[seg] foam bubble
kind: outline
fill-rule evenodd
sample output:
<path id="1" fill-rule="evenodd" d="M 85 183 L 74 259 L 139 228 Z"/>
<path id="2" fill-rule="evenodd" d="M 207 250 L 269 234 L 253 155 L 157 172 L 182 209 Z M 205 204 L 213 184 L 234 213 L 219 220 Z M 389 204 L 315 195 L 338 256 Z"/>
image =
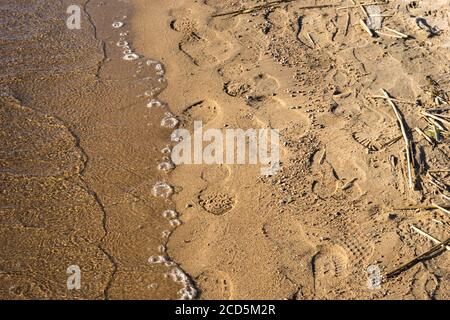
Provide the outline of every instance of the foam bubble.
<path id="1" fill-rule="evenodd" d="M 164 117 L 161 121 L 161 126 L 167 128 L 174 129 L 179 123 L 179 121 L 171 114 L 170 113 L 166 113 Z"/>
<path id="2" fill-rule="evenodd" d="M 170 155 L 172 153 L 172 149 L 170 147 L 166 147 L 162 149 L 161 152 L 161 153 Z"/>
<path id="3" fill-rule="evenodd" d="M 130 49 L 126 49 L 128 50 L 124 50 L 123 53 L 125 55 L 129 55 L 133 54 L 133 51 Z"/>
<path id="4" fill-rule="evenodd" d="M 173 187 L 168 184 L 164 182 L 157 182 L 153 188 L 152 192 L 155 197 L 161 197 L 166 199 L 170 198 L 173 194 L 174 192 Z"/>
<path id="5" fill-rule="evenodd" d="M 125 54 L 123 57 L 124 60 L 129 61 L 133 61 L 138 59 L 139 57 L 140 56 L 134 53 L 129 53 L 131 54 Z"/>
<path id="6" fill-rule="evenodd" d="M 170 275 L 174 282 L 184 283 L 185 282 L 189 281 L 188 277 L 187 276 L 180 268 L 176 267 L 171 270 Z"/>
<path id="7" fill-rule="evenodd" d="M 179 293 L 181 297 L 180 299 L 183 300 L 194 300 L 197 295 L 197 290 L 192 286 L 188 285 L 180 290 Z"/>
<path id="8" fill-rule="evenodd" d="M 115 44 L 119 47 L 125 48 L 126 46 L 128 49 L 129 43 L 126 41 L 120 40 L 122 41 L 120 41 Z"/>
<path id="9" fill-rule="evenodd" d="M 171 234 L 171 231 L 170 230 L 166 230 L 162 232 L 162 237 L 165 238 L 169 238 Z"/>
<path id="10" fill-rule="evenodd" d="M 174 131 L 171 135 L 170 138 L 171 136 L 171 141 L 176 142 L 180 142 L 184 139 L 183 138 L 178 131 Z"/>
<path id="11" fill-rule="evenodd" d="M 176 282 L 181 283 L 185 286 L 177 293 L 180 295 L 180 299 L 183 300 L 191 300 L 195 299 L 198 293 L 191 281 L 187 275 L 183 270 L 178 267 L 175 267 L 177 268 L 173 268 L 170 272 L 169 275 L 175 283 Z"/>
<path id="12" fill-rule="evenodd" d="M 158 64 L 159 62 L 155 60 L 150 59 L 146 61 L 146 63 L 149 67 L 150 66 L 154 64 Z"/>
<path id="13" fill-rule="evenodd" d="M 124 23 L 119 21 L 117 21 L 112 24 L 113 28 L 120 28 L 124 26 Z"/>
<path id="14" fill-rule="evenodd" d="M 163 88 L 161 87 L 155 87 L 150 90 L 146 91 L 144 94 L 149 97 L 153 97 L 159 94 L 163 91 Z M 149 76 L 147 79 L 151 79 Z"/>
<path id="15" fill-rule="evenodd" d="M 156 63 L 155 70 L 159 72 L 163 72 L 164 73 L 165 71 L 164 66 L 160 63 L 158 63 L 157 65 Z"/>
<path id="16" fill-rule="evenodd" d="M 156 99 L 154 99 L 150 100 L 147 104 L 147 107 L 150 108 L 162 107 L 163 105 L 163 104 L 160 100 Z"/>
<path id="17" fill-rule="evenodd" d="M 170 162 L 172 161 L 166 161 L 168 162 L 163 162 L 158 165 L 158 170 L 165 171 L 170 171 L 174 169 L 175 167 L 174 163 Z"/>
<path id="18" fill-rule="evenodd" d="M 163 215 L 164 218 L 169 219 L 174 219 L 178 218 L 178 213 L 176 211 L 172 210 L 167 210 L 165 211 L 164 211 L 162 215 Z"/>
<path id="19" fill-rule="evenodd" d="M 152 264 L 163 264 L 168 261 L 167 260 L 164 256 L 151 256 L 148 260 L 149 263 Z"/>
<path id="20" fill-rule="evenodd" d="M 173 219 L 169 221 L 169 222 L 171 226 L 176 228 L 177 227 L 181 226 L 182 222 L 178 219 Z"/>
<path id="21" fill-rule="evenodd" d="M 166 247 L 164 245 L 160 245 L 158 248 L 158 251 L 161 253 L 165 253 L 166 251 Z"/>

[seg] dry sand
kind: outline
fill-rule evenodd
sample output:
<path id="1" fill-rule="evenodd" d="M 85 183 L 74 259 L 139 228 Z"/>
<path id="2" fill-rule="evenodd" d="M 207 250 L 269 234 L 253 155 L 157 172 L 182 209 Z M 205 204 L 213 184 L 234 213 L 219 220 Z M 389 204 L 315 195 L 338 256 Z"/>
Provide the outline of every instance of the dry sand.
<path id="1" fill-rule="evenodd" d="M 372 29 L 384 25 L 413 37 L 405 40 L 382 35 L 373 39 L 358 22 L 366 17 L 359 7 L 305 9 L 301 7 L 329 3 L 345 7 L 350 1 L 296 1 L 247 14 L 213 18 L 212 14 L 231 11 L 264 3 L 260 1 L 215 0 L 168 0 L 84 1 L 85 27 L 75 36 L 63 25 L 66 4 L 48 6 L 46 1 L 37 1 L 36 8 L 24 1 L 1 5 L 0 14 L 19 12 L 19 23 L 30 17 L 23 12 L 41 10 L 49 17 L 46 25 L 29 18 L 22 28 L 42 26 L 34 36 L 9 22 L 11 33 L 1 38 L 1 142 L 0 176 L 2 191 L 0 206 L 0 298 L 5 299 L 51 298 L 56 299 L 176 299 L 183 285 L 166 276 L 175 266 L 147 263 L 168 240 L 165 257 L 176 262 L 182 276 L 189 275 L 200 299 L 449 299 L 449 260 L 446 252 L 418 264 L 376 289 L 368 288 L 369 273 L 376 267 L 384 275 L 433 247 L 433 242 L 411 230 L 413 225 L 441 240 L 448 239 L 450 216 L 441 210 L 393 210 L 410 205 L 448 204 L 448 172 L 430 173 L 430 169 L 448 169 L 449 140 L 445 132 L 435 148 L 412 129 L 418 127 L 427 130 L 428 123 L 419 111 L 435 107 L 435 98 L 450 91 L 450 21 L 448 1 L 391 1 L 386 5 L 366 7 L 368 13 L 378 15 L 369 24 Z M 282 170 L 271 177 L 261 177 L 259 165 L 182 165 L 166 174 L 155 169 L 164 156 L 160 151 L 169 144 L 170 130 L 159 127 L 165 109 L 147 109 L 144 91 L 153 90 L 156 97 L 163 88 L 159 97 L 181 121 L 181 127 L 192 130 L 194 120 L 202 120 L 207 128 L 274 128 L 280 130 Z M 407 103 L 396 103 L 412 136 L 415 190 L 409 188 L 404 143 L 393 108 L 387 100 L 370 97 L 382 95 L 381 88 Z M 74 264 L 81 266 L 83 277 L 82 291 L 66 291 L 67 267 Z M 151 188 L 159 181 L 168 181 L 174 188 L 173 202 L 153 197 Z M 142 57 L 135 61 L 125 62 L 116 43 L 125 39 Z M 145 70 L 147 58 L 163 61 L 166 71 L 167 86 L 158 82 L 157 70 Z M 177 209 L 183 225 L 172 229 L 161 214 L 165 209 Z M 434 37 L 419 27 L 414 17 L 422 17 L 442 32 Z M 115 21 L 124 21 L 126 26 L 115 30 L 110 25 Z M 46 51 L 39 50 L 43 31 Z M 168 239 L 161 237 L 164 230 L 173 230 Z M 387 28 L 378 30 L 393 35 Z"/>
<path id="2" fill-rule="evenodd" d="M 178 167 L 170 176 L 171 182 L 181 190 L 173 197 L 184 223 L 169 240 L 168 252 L 196 282 L 203 299 L 382 299 L 449 299 L 449 259 L 445 254 L 402 273 L 398 278 L 382 285 L 382 289 L 368 290 L 368 266 L 377 265 L 383 274 L 431 248 L 433 243 L 409 229 L 414 225 L 444 241 L 449 235 L 448 214 L 437 211 L 393 211 L 394 207 L 443 201 L 435 187 L 425 180 L 419 180 L 417 191 L 409 191 L 404 154 L 404 143 L 391 106 L 384 100 L 370 98 L 383 88 L 396 97 L 414 102 L 419 99 L 426 109 L 434 105 L 430 93 L 434 90 L 448 91 L 450 71 L 448 45 L 450 34 L 447 0 L 427 6 L 422 0 L 417 8 L 405 6 L 409 1 L 390 1 L 389 5 L 367 7 L 369 12 L 395 16 L 384 18 L 383 25 L 413 35 L 415 39 L 404 40 L 387 37 L 372 38 L 359 26 L 360 8 L 338 11 L 333 8 L 301 10 L 301 6 L 340 2 L 336 1 L 299 1 L 250 14 L 213 18 L 212 14 L 232 11 L 264 3 L 260 1 L 140 1 L 137 5 L 134 27 L 137 47 L 147 55 L 159 58 L 167 65 L 169 86 L 162 96 L 182 121 L 185 128 L 191 129 L 193 120 L 203 120 L 208 128 L 277 128 L 282 136 L 282 172 L 270 178 L 261 177 L 257 167 L 232 165 L 187 165 Z M 448 158 L 414 134 L 417 175 L 423 177 L 427 169 L 448 168 Z M 398 104 L 409 127 L 427 127 L 416 105 Z M 429 38 L 410 15 L 421 16 L 444 31 L 438 36 Z M 448 153 L 448 139 L 439 145 Z M 439 175 L 439 180 L 449 182 L 446 173 Z M 382 19 L 378 16 L 373 19 L 374 28 Z M 434 78 L 437 84 L 431 85 L 426 77 Z M 157 39 L 156 44 L 147 39 Z"/>

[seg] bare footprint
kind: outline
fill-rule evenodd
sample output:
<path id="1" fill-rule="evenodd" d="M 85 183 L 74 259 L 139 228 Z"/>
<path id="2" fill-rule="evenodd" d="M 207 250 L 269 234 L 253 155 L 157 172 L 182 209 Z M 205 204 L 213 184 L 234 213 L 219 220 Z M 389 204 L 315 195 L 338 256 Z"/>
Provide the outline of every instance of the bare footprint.
<path id="1" fill-rule="evenodd" d="M 196 279 L 196 283 L 201 292 L 200 295 L 201 299 L 208 300 L 228 300 L 232 298 L 232 283 L 230 278 L 228 274 L 224 272 L 220 271 L 213 271 L 209 270 L 201 273 Z"/>

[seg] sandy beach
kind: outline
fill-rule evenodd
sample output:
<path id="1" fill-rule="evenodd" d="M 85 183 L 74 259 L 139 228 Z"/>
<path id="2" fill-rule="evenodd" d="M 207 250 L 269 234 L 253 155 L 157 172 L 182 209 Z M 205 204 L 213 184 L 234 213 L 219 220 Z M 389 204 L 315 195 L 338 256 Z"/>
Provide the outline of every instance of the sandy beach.
<path id="1" fill-rule="evenodd" d="M 0 1 L 0 17 L 6 26 L 0 33 L 0 191 L 0 299 L 150 299 L 255 300 L 386 299 L 449 300 L 450 266 L 448 251 L 450 228 L 449 149 L 450 111 L 450 1 L 424 1 L 391 0 L 362 5 L 360 1 L 314 0 L 276 2 L 249 0 L 182 0 L 78 1 L 82 17 L 80 30 L 69 30 L 66 24 L 68 2 L 37 1 Z M 273 131 L 279 135 L 279 161 L 269 161 L 273 172 L 263 175 L 263 163 L 251 163 L 252 148 L 242 163 L 217 160 L 213 163 L 176 164 L 174 150 L 189 138 L 177 139 L 177 131 L 195 136 L 200 122 L 203 132 L 220 134 L 234 130 Z M 70 266 L 81 269 L 81 287 L 75 290 L 67 288 Z"/>

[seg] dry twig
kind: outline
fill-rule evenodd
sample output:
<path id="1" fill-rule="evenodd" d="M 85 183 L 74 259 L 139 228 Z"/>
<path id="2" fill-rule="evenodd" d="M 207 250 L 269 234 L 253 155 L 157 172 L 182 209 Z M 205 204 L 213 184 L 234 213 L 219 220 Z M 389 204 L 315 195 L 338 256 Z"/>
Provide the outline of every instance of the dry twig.
<path id="1" fill-rule="evenodd" d="M 388 92 L 386 90 L 382 89 L 381 90 L 393 109 L 398 120 L 405 144 L 407 160 L 407 165 L 409 184 L 410 189 L 414 189 L 415 183 L 414 185 L 413 177 L 412 162 L 411 147 L 411 143 L 408 137 L 408 134 L 403 118 L 394 102 L 392 101 L 390 96 Z"/>
<path id="2" fill-rule="evenodd" d="M 409 262 L 386 275 L 386 279 L 390 279 L 395 277 L 419 263 L 432 258 L 441 254 L 446 251 L 446 247 L 450 244 L 450 238 L 442 242 L 441 242 L 423 254 L 415 258 Z"/>

